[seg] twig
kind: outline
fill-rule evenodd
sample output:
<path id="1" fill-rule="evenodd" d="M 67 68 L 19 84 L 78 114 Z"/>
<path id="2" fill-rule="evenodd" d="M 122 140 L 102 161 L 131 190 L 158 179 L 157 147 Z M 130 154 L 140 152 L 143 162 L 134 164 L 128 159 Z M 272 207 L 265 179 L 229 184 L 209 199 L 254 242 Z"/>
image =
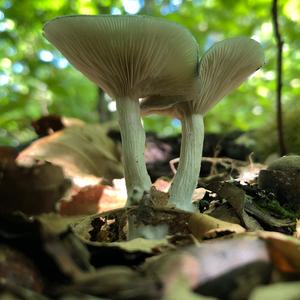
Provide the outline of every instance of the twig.
<path id="1" fill-rule="evenodd" d="M 177 158 L 175 158 L 169 161 L 169 164 L 171 169 L 173 173 L 174 176 L 177 172 L 177 170 L 175 166 L 176 163 L 179 163 L 179 157 Z"/>
<path id="2" fill-rule="evenodd" d="M 272 0 L 272 13 L 273 29 L 277 46 L 277 60 L 276 71 L 277 75 L 276 82 L 277 83 L 276 90 L 276 97 L 277 119 L 277 127 L 279 147 L 279 154 L 282 156 L 287 153 L 286 147 L 284 139 L 283 125 L 282 108 L 282 100 L 281 102 L 282 94 L 282 51 L 284 43 L 280 33 L 278 18 L 278 0 Z"/>

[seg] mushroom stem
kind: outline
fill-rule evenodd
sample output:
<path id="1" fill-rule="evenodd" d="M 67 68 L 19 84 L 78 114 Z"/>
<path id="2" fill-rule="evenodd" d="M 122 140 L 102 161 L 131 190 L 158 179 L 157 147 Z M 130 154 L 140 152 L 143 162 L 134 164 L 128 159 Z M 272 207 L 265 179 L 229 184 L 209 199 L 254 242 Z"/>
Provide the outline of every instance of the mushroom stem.
<path id="1" fill-rule="evenodd" d="M 192 195 L 197 185 L 201 164 L 204 134 L 203 116 L 200 114 L 186 114 L 182 120 L 182 135 L 179 166 L 169 191 L 170 195 L 170 202 L 180 209 L 188 211 L 193 211 L 192 199 Z"/>
<path id="2" fill-rule="evenodd" d="M 127 97 L 117 98 L 116 103 L 118 113 L 119 123 L 122 141 L 122 151 L 126 185 L 128 198 L 126 205 L 128 206 L 140 201 L 145 191 L 149 191 L 151 187 L 151 181 L 147 171 L 144 157 L 145 141 L 145 132 L 141 122 L 140 113 L 140 108 L 138 99 L 131 99 Z"/>

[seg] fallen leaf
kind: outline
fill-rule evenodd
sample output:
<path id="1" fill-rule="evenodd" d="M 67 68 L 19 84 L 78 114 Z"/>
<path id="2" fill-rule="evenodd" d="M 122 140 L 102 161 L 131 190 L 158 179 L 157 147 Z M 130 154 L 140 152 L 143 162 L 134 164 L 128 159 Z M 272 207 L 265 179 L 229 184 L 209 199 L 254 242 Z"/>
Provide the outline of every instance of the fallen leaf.
<path id="1" fill-rule="evenodd" d="M 258 236 L 266 241 L 274 264 L 278 270 L 282 272 L 291 273 L 300 273 L 300 240 L 293 237 L 289 236 L 276 232 L 259 231 Z"/>
<path id="2" fill-rule="evenodd" d="M 181 277 L 183 278 L 179 278 L 165 291 L 163 300 L 214 300 L 218 300 L 217 298 L 204 296 L 197 294 L 191 290 L 186 281 L 185 278 Z"/>
<path id="3" fill-rule="evenodd" d="M 49 136 L 40 139 L 33 143 L 18 155 L 17 162 L 20 164 L 30 165 L 35 160 L 46 160 L 62 167 L 68 176 L 73 177 L 86 174 L 93 175 L 97 177 L 104 177 L 107 179 L 111 179 L 123 177 L 123 168 L 121 162 L 120 154 L 117 146 L 112 140 L 107 137 L 105 130 L 98 125 L 89 124 L 82 126 L 72 126 L 56 132 Z"/>
<path id="4" fill-rule="evenodd" d="M 61 280 L 68 280 L 78 277 L 81 273 L 94 270 L 90 263 L 90 255 L 85 246 L 70 229 L 69 221 L 71 222 L 70 218 L 65 219 L 60 216 L 47 215 L 36 217 L 27 217 L 23 214 L 17 214 L 0 216 L 0 236 L 1 242 L 13 244 L 16 249 L 20 249 L 25 254 L 29 256 L 39 269 L 46 281 L 55 283 Z"/>
<path id="5" fill-rule="evenodd" d="M 28 214 L 36 214 L 54 211 L 56 203 L 64 194 L 70 186 L 70 181 L 66 179 L 61 168 L 58 166 L 51 165 L 50 163 L 44 163 L 42 164 L 36 164 L 31 167 L 23 167 L 11 164 L 0 165 L 0 184 L 1 206 L 1 213 L 9 213 L 18 210 Z"/>
<path id="6" fill-rule="evenodd" d="M 100 199 L 99 207 L 98 208 L 98 212 L 100 213 L 117 209 L 125 206 L 125 204 L 127 200 L 127 193 L 126 189 L 125 180 L 124 178 L 120 179 L 114 179 L 113 182 L 113 186 L 106 186 Z"/>
<path id="7" fill-rule="evenodd" d="M 244 224 L 247 229 L 253 231 L 262 229 L 261 225 L 256 221 L 256 219 L 249 215 L 245 210 L 246 197 L 246 193 L 240 188 L 234 185 L 233 183 L 229 182 L 225 182 L 223 183 L 217 183 L 217 186 L 212 190 L 215 192 L 221 197 L 227 200 L 234 209 Z"/>
<path id="8" fill-rule="evenodd" d="M 85 216 L 62 216 L 58 214 L 54 213 L 48 213 L 46 214 L 41 214 L 34 217 L 31 221 L 37 221 L 41 224 L 42 228 L 43 231 L 51 234 L 56 236 L 60 235 L 66 231 L 68 231 L 71 225 L 80 221 L 80 220 L 84 220 Z"/>
<path id="9" fill-rule="evenodd" d="M 155 279 L 145 277 L 143 274 L 128 267 L 124 266 L 112 266 L 108 267 L 104 267 L 94 272 L 84 274 L 79 278 L 71 285 L 61 290 L 65 294 L 73 294 L 78 292 L 90 295 L 98 296 L 102 299 L 137 299 L 151 300 L 156 299 L 162 299 L 162 290 Z"/>
<path id="10" fill-rule="evenodd" d="M 116 246 L 128 252 L 135 252 L 140 251 L 146 253 L 153 254 L 155 249 L 155 253 L 160 248 L 165 248 L 169 246 L 167 241 L 166 239 L 154 240 L 149 240 L 141 238 L 137 238 L 129 241 L 119 242 L 114 242 L 109 244 L 109 246 Z"/>
<path id="11" fill-rule="evenodd" d="M 218 234 L 222 234 L 241 233 L 247 231 L 243 227 L 238 224 L 231 223 L 220 220 L 210 216 L 206 214 L 199 213 L 195 213 L 190 217 L 189 224 L 189 228 L 192 233 L 197 239 L 210 238 L 216 237 Z"/>
<path id="12" fill-rule="evenodd" d="M 22 253 L 14 248 L 1 244 L 0 247 L 0 282 L 4 282 L 7 284 L 14 284 L 33 290 L 40 293 L 43 289 L 44 284 L 40 273 L 38 269 L 30 259 Z"/>
<path id="13" fill-rule="evenodd" d="M 93 186 L 87 186 L 80 189 L 77 193 L 72 196 L 70 200 L 62 200 L 59 205 L 59 211 L 61 215 L 81 215 L 94 214 L 98 212 L 99 208 L 100 200 L 104 190 L 106 187 L 102 185 L 98 184 Z"/>
<path id="14" fill-rule="evenodd" d="M 284 227 L 290 227 L 295 225 L 295 221 L 287 218 L 281 219 L 273 217 L 270 212 L 257 206 L 254 202 L 250 197 L 246 198 L 245 208 L 246 212 L 250 214 L 255 216 L 256 218 L 264 223 L 269 225 L 273 227 L 279 227 L 277 228 Z"/>
<path id="15" fill-rule="evenodd" d="M 300 220 L 297 220 L 296 224 L 296 228 L 294 233 L 294 237 L 297 237 L 295 238 L 300 239 Z"/>
<path id="16" fill-rule="evenodd" d="M 198 246 L 189 247 L 183 250 L 165 254 L 155 259 L 150 260 L 144 265 L 146 273 L 153 274 L 160 280 L 167 291 L 171 290 L 175 284 L 183 281 L 188 290 L 192 290 L 198 294 L 217 298 L 218 299 L 246 299 L 252 289 L 261 284 L 268 283 L 271 277 L 272 268 L 267 246 L 265 242 L 256 237 L 239 236 L 241 237 L 236 239 L 214 240 L 209 242 L 203 243 Z"/>
<path id="17" fill-rule="evenodd" d="M 17 150 L 15 148 L 7 146 L 0 146 L 0 164 L 3 165 L 10 164 L 14 164 L 15 162 L 15 160 L 18 154 Z"/>
<path id="18" fill-rule="evenodd" d="M 260 300 L 264 299 L 281 300 L 299 300 L 300 298 L 300 283 L 299 281 L 297 282 L 291 282 L 277 283 L 266 286 L 258 287 L 252 292 L 249 298 L 249 300 Z"/>
<path id="19" fill-rule="evenodd" d="M 158 178 L 153 184 L 153 185 L 157 190 L 167 193 L 171 185 L 171 182 L 166 180 L 162 178 Z"/>

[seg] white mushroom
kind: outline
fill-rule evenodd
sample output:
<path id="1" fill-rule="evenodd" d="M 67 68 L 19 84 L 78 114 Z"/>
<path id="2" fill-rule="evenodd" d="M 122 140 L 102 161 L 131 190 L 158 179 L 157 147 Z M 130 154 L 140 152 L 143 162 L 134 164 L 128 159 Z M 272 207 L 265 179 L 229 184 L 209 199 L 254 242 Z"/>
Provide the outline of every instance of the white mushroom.
<path id="1" fill-rule="evenodd" d="M 264 64 L 264 55 L 260 44 L 253 40 L 245 37 L 239 37 L 225 40 L 217 43 L 206 52 L 200 61 L 199 68 L 198 94 L 193 100 L 187 101 L 181 97 L 177 97 L 173 105 L 170 100 L 172 97 L 154 96 L 147 98 L 141 103 L 141 108 L 144 115 L 153 112 L 165 114 L 170 114 L 181 119 L 182 127 L 182 138 L 180 156 L 180 160 L 177 172 L 170 188 L 170 201 L 177 207 L 186 210 L 193 210 L 191 198 L 194 190 L 197 184 L 201 163 L 204 132 L 203 118 L 204 114 L 226 95 L 239 86 L 254 72 Z"/>
<path id="2" fill-rule="evenodd" d="M 189 31 L 175 23 L 152 17 L 144 16 L 79 16 L 58 17 L 47 23 L 44 28 L 44 34 L 78 70 L 99 86 L 116 101 L 123 147 L 123 158 L 128 198 L 128 205 L 134 200 L 139 200 L 144 192 L 150 190 L 151 182 L 146 169 L 144 158 L 145 135 L 140 118 L 139 98 L 155 95 L 179 95 L 186 96 L 192 89 L 197 70 L 198 46 Z"/>

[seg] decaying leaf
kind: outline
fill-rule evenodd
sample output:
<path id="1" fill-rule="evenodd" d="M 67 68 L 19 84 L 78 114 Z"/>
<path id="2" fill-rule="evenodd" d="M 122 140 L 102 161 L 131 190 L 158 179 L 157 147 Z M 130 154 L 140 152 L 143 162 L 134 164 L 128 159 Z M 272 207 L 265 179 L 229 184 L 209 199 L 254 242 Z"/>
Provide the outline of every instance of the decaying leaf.
<path id="1" fill-rule="evenodd" d="M 99 206 L 101 197 L 105 188 L 104 185 L 99 184 L 92 186 L 87 186 L 80 189 L 77 193 L 72 196 L 70 200 L 65 200 L 61 201 L 59 207 L 59 211 L 61 215 L 81 215 L 94 214 L 99 211 Z"/>
<path id="2" fill-rule="evenodd" d="M 13 285 L 13 284 L 36 291 L 37 292 L 42 292 L 44 284 L 39 271 L 35 264 L 26 256 L 22 253 L 11 247 L 6 246 L 2 244 L 0 247 L 0 282 Z"/>
<path id="3" fill-rule="evenodd" d="M 296 300 L 300 299 L 300 283 L 299 281 L 297 282 L 293 282 L 277 283 L 266 286 L 256 288 L 251 294 L 249 298 L 249 300 L 262 300 L 266 299 L 279 300 Z"/>
<path id="4" fill-rule="evenodd" d="M 0 165 L 0 192 L 1 198 L 0 202 L 1 206 L 1 213 L 7 213 L 19 210 L 25 213 L 31 214 L 35 214 L 54 211 L 56 202 L 61 198 L 70 186 L 70 182 L 65 177 L 61 168 L 50 164 L 51 163 L 46 163 L 42 164 L 36 164 L 31 167 L 23 167 L 12 164 L 6 164 Z"/>
<path id="5" fill-rule="evenodd" d="M 193 246 L 180 251 L 163 255 L 156 259 L 145 264 L 146 272 L 153 274 L 161 281 L 166 290 L 170 290 L 179 281 L 184 280 L 188 288 L 202 295 L 215 297 L 219 299 L 246 299 L 253 288 L 261 284 L 269 282 L 272 269 L 267 246 L 265 242 L 257 238 L 241 236 L 242 238 L 222 240 L 216 240 L 204 243 L 197 247 Z"/>
<path id="6" fill-rule="evenodd" d="M 217 237 L 219 234 L 223 235 L 235 233 L 240 233 L 245 232 L 245 228 L 244 228 L 238 224 L 231 223 L 220 220 L 210 216 L 206 214 L 199 213 L 195 213 L 190 217 L 189 224 L 189 228 L 194 236 L 198 239 L 209 238 Z"/>
<path id="7" fill-rule="evenodd" d="M 185 278 L 182 277 L 177 279 L 172 286 L 171 286 L 165 291 L 163 300 L 213 300 L 217 300 L 217 298 L 204 296 L 200 295 L 197 294 L 190 289 L 187 282 L 186 282 Z"/>
<path id="8" fill-rule="evenodd" d="M 0 300 L 46 300 L 50 300 L 49 298 L 45 296 L 31 290 L 15 284 L 6 284 L 0 283 Z"/>
<path id="9" fill-rule="evenodd" d="M 293 237 L 289 236 L 276 232 L 259 231 L 258 236 L 266 241 L 270 252 L 270 255 L 276 268 L 282 272 L 292 273 L 296 273 L 300 274 L 300 240 Z"/>
<path id="10" fill-rule="evenodd" d="M 119 209 L 114 211 L 88 217 L 73 225 L 74 232 L 87 244 L 97 247 L 117 247 L 120 249 L 129 253 L 136 252 L 153 253 L 153 251 L 157 252 L 161 248 L 165 248 L 169 245 L 167 239 L 155 240 L 150 240 L 139 238 L 128 241 L 125 240 L 125 235 L 124 228 L 126 226 L 126 209 Z"/>
<path id="11" fill-rule="evenodd" d="M 295 233 L 294 231 L 294 236 L 298 239 L 300 239 L 300 220 L 297 220 L 296 224 Z"/>
<path id="12" fill-rule="evenodd" d="M 167 235 L 188 235 L 191 233 L 188 227 L 188 223 L 191 213 L 184 211 L 166 207 L 157 207 L 145 205 L 140 205 L 134 209 L 128 210 L 128 220 L 133 223 L 131 225 L 135 226 L 135 230 L 139 237 L 143 237 L 147 239 L 160 239 Z M 128 234 L 129 238 L 137 237 L 130 233 L 130 225 Z"/>
<path id="13" fill-rule="evenodd" d="M 226 203 L 223 204 L 212 209 L 212 211 L 208 212 L 209 215 L 220 220 L 225 221 L 227 222 L 241 225 L 242 222 L 238 216 L 236 212 L 232 206 Z"/>
<path id="14" fill-rule="evenodd" d="M 171 185 L 171 182 L 168 180 L 163 179 L 165 178 L 158 178 L 153 184 L 153 185 L 157 190 L 167 193 Z"/>
<path id="15" fill-rule="evenodd" d="M 252 215 L 253 215 L 259 220 L 266 224 L 270 225 L 270 226 L 279 228 L 282 227 L 290 227 L 295 225 L 295 221 L 288 218 L 277 218 L 271 215 L 272 212 L 270 212 L 257 206 L 254 202 L 250 197 L 247 197 L 246 200 L 245 207 L 245 211 Z"/>
<path id="16" fill-rule="evenodd" d="M 14 164 L 15 162 L 15 160 L 18 154 L 17 150 L 15 148 L 7 146 L 0 146 L 0 163 L 1 165 Z"/>
<path id="17" fill-rule="evenodd" d="M 158 252 L 159 249 L 167 248 L 169 245 L 168 246 L 168 241 L 166 239 L 156 240 L 149 240 L 141 238 L 137 238 L 129 241 L 111 243 L 111 246 L 116 246 L 128 252 L 132 252 L 141 251 L 147 253 L 151 253 Z"/>
<path id="18" fill-rule="evenodd" d="M 86 217 L 78 222 L 75 222 L 72 226 L 72 228 L 75 233 L 82 241 L 86 243 L 93 242 L 108 242 L 121 241 L 126 240 L 126 233 L 123 227 L 127 226 L 126 209 L 118 209 L 111 211 Z"/>
<path id="19" fill-rule="evenodd" d="M 192 196 L 192 200 L 194 201 L 198 201 L 202 199 L 207 191 L 206 189 L 202 188 L 199 188 L 195 189 Z"/>
<path id="20" fill-rule="evenodd" d="M 111 182 L 113 182 L 113 186 L 106 186 L 101 197 L 99 205 L 99 209 L 98 212 L 100 213 L 113 210 L 124 207 L 127 200 L 127 194 L 125 182 L 125 179 L 115 179 Z"/>
<path id="21" fill-rule="evenodd" d="M 70 226 L 75 223 L 86 218 L 83 216 L 62 216 L 55 213 L 50 213 L 46 214 L 41 214 L 27 221 L 32 222 L 37 221 L 41 226 L 41 230 L 46 233 L 49 234 L 57 236 L 69 230 Z"/>
<path id="22" fill-rule="evenodd" d="M 246 228 L 253 231 L 256 230 L 262 229 L 261 225 L 251 216 L 247 214 L 245 210 L 246 196 L 245 192 L 240 188 L 229 182 L 225 182 L 221 184 L 218 184 L 217 188 L 216 186 L 214 190 L 214 191 L 223 198 L 225 198 L 235 210 L 243 222 Z"/>
<path id="23" fill-rule="evenodd" d="M 264 191 L 254 188 L 250 186 L 243 186 L 233 182 L 226 182 L 224 183 L 211 184 L 209 188 L 216 192 L 219 196 L 227 200 L 228 203 L 233 207 L 243 223 L 244 223 L 247 229 L 253 231 L 262 229 L 262 227 L 257 220 L 258 220 L 272 228 L 291 227 L 296 223 L 293 219 L 285 217 L 280 217 L 280 214 L 274 214 L 274 209 L 269 209 L 263 208 L 258 205 L 269 201 L 272 208 L 272 199 L 269 199 L 267 195 Z M 280 207 L 276 210 L 280 209 L 287 213 L 283 208 Z"/>
<path id="24" fill-rule="evenodd" d="M 62 292 L 66 294 L 70 293 L 79 292 L 89 295 L 92 295 L 102 297 L 106 299 L 133 299 L 143 299 L 147 300 L 162 299 L 162 290 L 155 279 L 147 278 L 143 274 L 124 266 L 113 266 L 111 267 L 105 267 L 88 274 L 83 274 L 80 278 L 76 279 L 73 285 L 62 290 Z"/>
<path id="25" fill-rule="evenodd" d="M 11 243 L 18 249 L 30 257 L 34 263 L 38 266 L 43 276 L 52 282 L 59 280 L 74 278 L 78 276 L 83 272 L 90 271 L 93 269 L 89 262 L 90 258 L 89 254 L 86 248 L 80 241 L 68 228 L 68 222 L 63 221 L 59 222 L 59 216 L 52 218 L 48 215 L 40 220 L 34 217 L 29 218 L 21 214 L 0 216 L 0 241 L 3 243 Z"/>
<path id="26" fill-rule="evenodd" d="M 40 139 L 33 143 L 27 148 L 21 152 L 17 159 L 19 164 L 30 164 L 35 160 L 45 160 L 62 167 L 67 176 L 74 177 L 86 174 L 91 174 L 97 177 L 104 177 L 107 179 L 119 178 L 123 176 L 123 170 L 120 155 L 117 147 L 112 140 L 107 137 L 105 130 L 98 125 L 90 125 L 68 127 L 49 136 Z"/>

